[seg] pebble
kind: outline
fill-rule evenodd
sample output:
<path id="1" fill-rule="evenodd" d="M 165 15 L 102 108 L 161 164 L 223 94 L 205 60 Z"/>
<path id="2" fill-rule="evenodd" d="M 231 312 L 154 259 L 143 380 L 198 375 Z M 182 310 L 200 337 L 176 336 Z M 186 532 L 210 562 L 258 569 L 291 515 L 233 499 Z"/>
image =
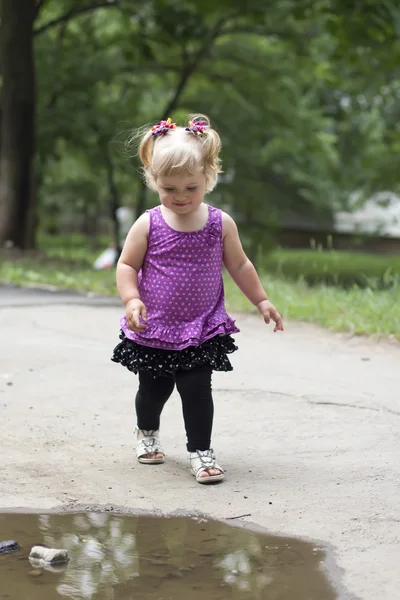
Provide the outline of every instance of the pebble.
<path id="1" fill-rule="evenodd" d="M 20 549 L 20 547 L 17 541 L 13 540 L 10 540 L 6 541 L 0 542 L 0 554 L 3 554 L 12 552 L 16 551 Z"/>
<path id="2" fill-rule="evenodd" d="M 43 573 L 43 571 L 36 569 L 31 571 L 27 574 L 32 577 L 38 577 L 42 575 Z"/>

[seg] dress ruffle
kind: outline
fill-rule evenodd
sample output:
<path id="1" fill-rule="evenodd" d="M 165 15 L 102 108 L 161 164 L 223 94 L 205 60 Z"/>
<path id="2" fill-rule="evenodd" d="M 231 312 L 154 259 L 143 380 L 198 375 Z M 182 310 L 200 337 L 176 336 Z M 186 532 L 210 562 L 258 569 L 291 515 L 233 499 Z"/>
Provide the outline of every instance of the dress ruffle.
<path id="1" fill-rule="evenodd" d="M 146 371 L 155 377 L 164 376 L 172 376 L 179 370 L 189 370 L 197 366 L 210 365 L 213 370 L 225 372 L 233 370 L 228 355 L 238 350 L 233 338 L 229 335 L 218 335 L 197 346 L 190 346 L 182 350 L 165 350 L 141 345 L 127 338 L 121 329 L 120 336 L 121 341 L 115 348 L 111 360 L 124 366 L 136 374 L 140 371 Z"/>
<path id="2" fill-rule="evenodd" d="M 192 346 L 197 346 L 201 345 L 208 340 L 217 336 L 229 336 L 239 332 L 234 320 L 227 315 L 221 323 L 221 317 L 214 317 L 208 318 L 205 322 L 193 323 L 175 326 L 153 325 L 149 322 L 143 334 L 134 332 L 128 328 L 125 316 L 121 318 L 120 323 L 121 329 L 127 338 L 142 345 L 154 348 L 179 351 Z"/>

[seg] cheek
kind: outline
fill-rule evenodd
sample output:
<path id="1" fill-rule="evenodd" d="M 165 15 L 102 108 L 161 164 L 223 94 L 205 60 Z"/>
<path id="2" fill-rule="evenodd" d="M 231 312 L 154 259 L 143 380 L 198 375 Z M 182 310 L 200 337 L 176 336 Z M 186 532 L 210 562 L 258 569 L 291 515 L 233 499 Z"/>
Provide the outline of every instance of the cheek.
<path id="1" fill-rule="evenodd" d="M 168 203 L 169 199 L 170 201 L 169 194 L 163 191 L 162 190 L 159 194 L 160 200 L 163 203 Z"/>
<path id="2" fill-rule="evenodd" d="M 196 189 L 195 191 L 191 192 L 190 191 L 190 196 L 193 198 L 197 199 L 203 196 L 203 190 L 201 189 Z"/>

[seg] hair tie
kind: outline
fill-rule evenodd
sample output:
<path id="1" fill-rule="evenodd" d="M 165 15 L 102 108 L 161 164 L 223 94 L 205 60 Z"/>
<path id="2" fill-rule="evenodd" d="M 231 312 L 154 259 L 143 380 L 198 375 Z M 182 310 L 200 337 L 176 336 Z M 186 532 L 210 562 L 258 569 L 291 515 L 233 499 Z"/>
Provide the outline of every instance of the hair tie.
<path id="1" fill-rule="evenodd" d="M 197 136 L 201 136 L 204 135 L 205 131 L 208 126 L 205 121 L 191 121 L 193 120 L 189 121 L 189 126 L 185 128 L 185 130 Z"/>
<path id="2" fill-rule="evenodd" d="M 151 130 L 153 136 L 157 136 L 166 135 L 169 131 L 170 130 L 176 128 L 176 124 L 172 123 L 172 119 L 168 118 L 165 122 L 165 120 L 161 120 L 157 125 L 153 126 Z"/>

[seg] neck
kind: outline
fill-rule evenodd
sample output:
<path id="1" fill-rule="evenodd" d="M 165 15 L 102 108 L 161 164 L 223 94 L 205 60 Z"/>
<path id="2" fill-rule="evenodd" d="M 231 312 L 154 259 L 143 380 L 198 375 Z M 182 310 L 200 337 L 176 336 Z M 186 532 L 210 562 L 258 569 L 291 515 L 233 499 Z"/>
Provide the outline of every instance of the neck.
<path id="1" fill-rule="evenodd" d="M 171 210 L 161 205 L 161 212 L 164 219 L 169 226 L 178 231 L 187 232 L 199 230 L 205 226 L 208 220 L 208 205 L 202 202 L 196 209 L 185 214 L 178 214 Z"/>

